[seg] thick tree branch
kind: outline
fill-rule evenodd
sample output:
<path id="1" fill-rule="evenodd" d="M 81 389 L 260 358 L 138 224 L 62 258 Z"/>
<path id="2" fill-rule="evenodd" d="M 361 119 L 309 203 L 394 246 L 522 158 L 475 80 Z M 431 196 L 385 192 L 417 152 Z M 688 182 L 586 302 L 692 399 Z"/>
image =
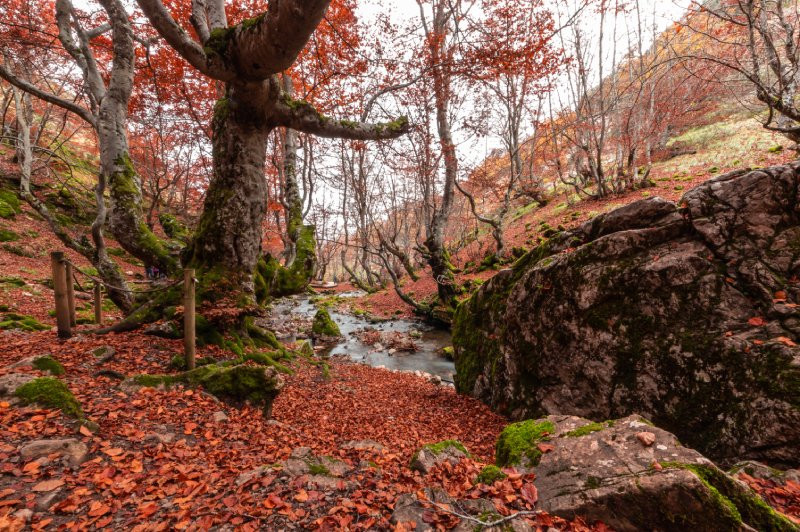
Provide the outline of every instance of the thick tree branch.
<path id="1" fill-rule="evenodd" d="M 195 30 L 201 42 L 206 42 L 210 37 L 210 32 L 206 10 L 206 0 L 192 0 L 192 10 L 190 18 L 190 22 Z"/>
<path id="2" fill-rule="evenodd" d="M 160 0 L 136 0 L 140 7 L 151 23 L 158 32 L 184 59 L 201 72 L 220 81 L 231 81 L 236 77 L 236 73 L 225 67 L 217 54 L 212 54 L 213 57 L 208 57 L 202 46 L 191 38 L 186 32 L 172 17 Z"/>
<path id="3" fill-rule="evenodd" d="M 243 23 L 236 27 L 228 48 L 238 72 L 248 79 L 261 80 L 288 69 L 292 65 L 323 17 L 331 0 L 282 0 L 270 2 L 266 13 L 253 19 L 254 24 Z M 150 2 L 154 0 L 139 0 Z"/>
<path id="4" fill-rule="evenodd" d="M 283 98 L 276 105 L 273 111 L 273 117 L 276 121 L 276 125 L 290 128 L 302 132 L 329 138 L 341 138 L 355 140 L 370 140 L 393 139 L 401 136 L 410 130 L 410 125 L 406 117 L 402 116 L 392 122 L 380 123 L 367 123 L 332 119 L 321 114 L 312 105 L 307 102 Z"/>

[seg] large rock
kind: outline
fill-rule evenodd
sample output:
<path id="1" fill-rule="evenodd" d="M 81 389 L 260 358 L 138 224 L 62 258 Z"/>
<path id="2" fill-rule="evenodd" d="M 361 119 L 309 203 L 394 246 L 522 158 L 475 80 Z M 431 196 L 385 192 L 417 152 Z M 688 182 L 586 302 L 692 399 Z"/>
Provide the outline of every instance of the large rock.
<path id="1" fill-rule="evenodd" d="M 797 187 L 800 163 L 749 172 L 737 172 L 717 177 L 688 192 L 677 205 L 659 198 L 644 199 L 595 218 L 575 230 L 559 233 L 520 259 L 513 268 L 501 271 L 456 310 L 453 331 L 458 391 L 474 395 L 516 419 L 540 417 L 545 414 L 571 414 L 602 421 L 639 412 L 710 457 L 729 465 L 743 457 L 789 468 L 800 464 L 800 347 L 800 312 L 800 206 Z"/>
<path id="2" fill-rule="evenodd" d="M 548 451 L 539 456 L 534 467 L 539 497 L 539 509 L 570 520 L 580 516 L 590 523 L 598 520 L 618 531 L 635 530 L 700 530 L 717 531 L 751 529 L 762 530 L 797 530 L 788 520 L 768 507 L 757 494 L 719 469 L 699 453 L 681 445 L 671 433 L 652 426 L 640 417 L 635 415 L 613 421 L 598 423 L 574 416 L 550 416 L 535 423 L 550 426 L 552 432 L 542 437 L 540 445 Z"/>

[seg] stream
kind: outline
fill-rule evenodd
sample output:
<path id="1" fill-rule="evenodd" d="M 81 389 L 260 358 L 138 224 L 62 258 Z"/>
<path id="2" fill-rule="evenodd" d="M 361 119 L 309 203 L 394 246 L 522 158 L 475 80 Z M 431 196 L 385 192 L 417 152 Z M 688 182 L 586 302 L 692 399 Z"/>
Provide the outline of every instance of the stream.
<path id="1" fill-rule="evenodd" d="M 393 370 L 408 371 L 418 371 L 441 377 L 443 381 L 453 383 L 454 363 L 437 354 L 438 349 L 451 345 L 451 337 L 449 332 L 426 324 L 420 321 L 407 319 L 395 319 L 374 323 L 363 317 L 341 312 L 332 307 L 328 309 L 332 319 L 337 323 L 343 336 L 342 340 L 323 352 L 331 356 L 345 356 L 357 362 Z M 388 347 L 366 345 L 359 340 L 356 333 L 370 328 L 382 332 L 397 332 L 411 334 L 414 342 L 419 349 L 415 352 L 396 352 L 390 355 Z M 277 300 L 272 307 L 273 321 L 293 316 L 312 320 L 318 309 L 307 296 L 296 296 Z M 342 297 L 359 297 L 361 292 L 347 292 L 338 295 Z"/>

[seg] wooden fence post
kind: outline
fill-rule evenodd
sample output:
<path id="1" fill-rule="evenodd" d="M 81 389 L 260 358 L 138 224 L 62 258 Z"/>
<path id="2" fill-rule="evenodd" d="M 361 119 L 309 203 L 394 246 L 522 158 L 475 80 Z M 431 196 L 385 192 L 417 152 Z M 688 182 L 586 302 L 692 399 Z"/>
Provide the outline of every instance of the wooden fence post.
<path id="1" fill-rule="evenodd" d="M 184 269 L 184 346 L 186 367 L 190 370 L 195 368 L 195 282 L 194 277 L 195 273 L 195 269 Z"/>
<path id="2" fill-rule="evenodd" d="M 67 298 L 69 313 L 70 326 L 73 327 L 77 326 L 76 320 L 75 297 L 73 267 L 71 263 L 65 260 L 64 264 L 67 293 Z"/>
<path id="3" fill-rule="evenodd" d="M 54 293 L 58 338 L 71 338 L 70 315 L 68 305 L 67 286 L 66 271 L 64 265 L 64 252 L 56 251 L 50 253 L 53 281 Z"/>
<path id="4" fill-rule="evenodd" d="M 102 300 L 102 287 L 99 282 L 95 281 L 94 288 L 94 319 L 96 324 L 101 324 L 103 319 Z"/>

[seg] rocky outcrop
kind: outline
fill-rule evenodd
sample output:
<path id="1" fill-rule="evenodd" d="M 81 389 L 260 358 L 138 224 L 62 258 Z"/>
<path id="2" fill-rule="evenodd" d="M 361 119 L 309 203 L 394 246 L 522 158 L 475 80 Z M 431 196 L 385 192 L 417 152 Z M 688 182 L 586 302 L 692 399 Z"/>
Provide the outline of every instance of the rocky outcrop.
<path id="1" fill-rule="evenodd" d="M 680 444 L 674 435 L 651 425 L 648 421 L 636 416 L 600 423 L 573 416 L 550 416 L 530 423 L 536 426 L 547 426 L 551 430 L 532 443 L 545 451 L 537 454 L 535 469 L 540 509 L 566 519 L 582 518 L 589 522 L 600 521 L 617 531 L 654 530 L 755 530 L 793 531 L 797 529 L 790 521 L 770 508 L 757 494 L 719 469 L 701 454 Z"/>
<path id="2" fill-rule="evenodd" d="M 639 413 L 712 458 L 728 465 L 745 458 L 785 466 L 800 465 L 800 348 L 794 343 L 800 340 L 800 211 L 798 200 L 799 163 L 753 171 L 741 171 L 717 177 L 688 192 L 677 205 L 659 198 L 642 200 L 590 220 L 578 229 L 557 234 L 496 275 L 456 310 L 453 329 L 458 391 L 472 394 L 517 419 L 539 417 L 546 414 L 573 414 L 599 421 Z"/>

